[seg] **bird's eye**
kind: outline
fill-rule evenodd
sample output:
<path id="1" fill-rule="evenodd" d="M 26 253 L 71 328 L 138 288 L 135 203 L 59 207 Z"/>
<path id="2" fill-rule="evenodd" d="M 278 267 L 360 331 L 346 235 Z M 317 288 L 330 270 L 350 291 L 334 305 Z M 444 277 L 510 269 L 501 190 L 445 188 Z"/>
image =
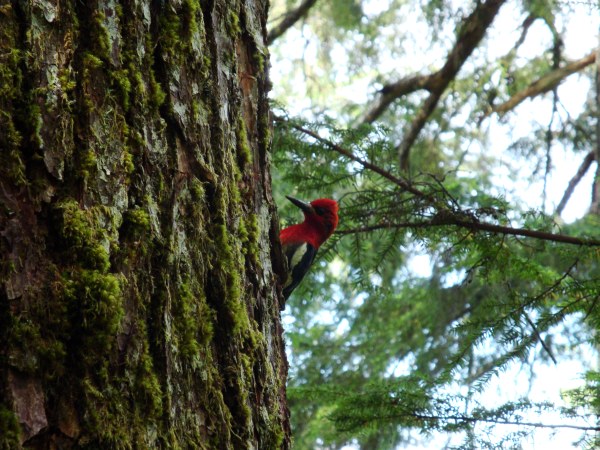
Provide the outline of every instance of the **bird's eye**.
<path id="1" fill-rule="evenodd" d="M 317 207 L 316 206 L 315 211 L 317 214 L 322 216 L 325 212 L 325 209 L 321 207 Z"/>

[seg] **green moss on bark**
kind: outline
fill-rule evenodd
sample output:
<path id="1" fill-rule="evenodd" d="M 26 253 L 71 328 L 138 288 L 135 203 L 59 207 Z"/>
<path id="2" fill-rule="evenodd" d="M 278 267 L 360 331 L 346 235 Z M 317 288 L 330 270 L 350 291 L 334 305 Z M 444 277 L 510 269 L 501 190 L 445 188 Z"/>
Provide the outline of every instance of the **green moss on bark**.
<path id="1" fill-rule="evenodd" d="M 241 268 L 239 263 L 226 226 L 222 224 L 220 225 L 215 225 L 211 234 L 214 238 L 215 250 L 215 262 L 219 272 L 224 279 L 223 286 L 224 290 L 223 295 L 223 300 L 226 307 L 225 309 L 232 324 L 232 333 L 235 335 L 239 334 L 248 329 L 248 318 L 247 313 L 242 303 L 242 290 L 240 274 Z"/>
<path id="2" fill-rule="evenodd" d="M 0 336 L 9 349 L 6 364 L 39 380 L 44 390 L 49 427 L 37 439 L 68 439 L 78 448 L 283 448 L 280 387 L 273 368 L 278 336 L 265 337 L 262 332 L 277 315 L 269 306 L 273 296 L 268 263 L 263 274 L 258 255 L 269 243 L 259 225 L 270 221 L 252 212 L 262 210 L 255 182 L 264 183 L 264 161 L 252 161 L 256 129 L 246 130 L 243 114 L 259 115 L 264 98 L 246 98 L 238 77 L 247 61 L 238 60 L 238 50 L 251 49 L 244 23 L 253 10 L 219 0 L 211 4 L 185 0 L 178 3 L 155 2 L 67 4 L 48 21 L 39 5 L 11 3 L 21 9 L 17 17 L 10 6 L 0 8 L 0 143 L 8 150 L 0 155 L 1 173 L 25 194 L 37 194 L 26 212 L 39 221 L 30 242 L 35 258 L 26 262 L 37 269 L 21 297 L 12 299 Z M 19 436 L 12 415 L 5 419 L 0 407 L 0 436 Z M 2 267 L 2 278 L 19 281 L 25 266 Z M 30 253 L 14 251 L 14 262 Z"/>
<path id="3" fill-rule="evenodd" d="M 20 447 L 20 428 L 15 413 L 0 403 L 0 450 L 12 450 Z"/>
<path id="4" fill-rule="evenodd" d="M 98 221 L 100 212 L 98 208 L 84 210 L 79 207 L 78 203 L 73 200 L 65 200 L 57 205 L 55 210 L 58 214 L 58 235 L 64 245 L 64 253 L 73 263 L 79 262 L 89 269 L 96 269 L 102 272 L 106 272 L 110 266 L 108 248 L 109 239 L 106 231 Z"/>
<path id="5" fill-rule="evenodd" d="M 238 161 L 241 168 L 244 169 L 246 165 L 252 161 L 252 151 L 249 145 L 248 140 L 245 123 L 241 116 L 238 120 L 238 124 L 237 137 L 238 143 L 237 147 L 238 155 Z"/>
<path id="6" fill-rule="evenodd" d="M 260 242 L 260 232 L 258 224 L 258 219 L 257 215 L 250 212 L 241 224 L 240 231 L 242 242 L 242 246 L 243 252 L 253 264 L 258 265 L 260 260 L 258 243 Z"/>
<path id="7" fill-rule="evenodd" d="M 192 362 L 200 357 L 200 351 L 207 351 L 203 348 L 212 341 L 213 335 L 213 324 L 215 320 L 215 315 L 206 302 L 206 301 L 197 284 L 189 282 L 183 282 L 179 285 L 178 296 L 174 304 L 173 312 L 175 320 L 175 326 L 177 330 L 178 348 L 183 359 Z"/>
<path id="8" fill-rule="evenodd" d="M 119 326 L 123 316 L 122 301 L 122 284 L 123 280 L 120 276 L 96 270 L 75 270 L 63 275 L 64 291 L 64 298 L 68 305 L 73 327 L 72 333 L 76 335 L 80 341 L 81 348 L 85 349 L 80 356 L 80 361 L 83 366 L 91 368 L 105 367 L 107 353 L 112 349 Z"/>
<path id="9" fill-rule="evenodd" d="M 3 6 L 0 10 L 0 149 L 0 175 L 11 184 L 22 186 L 26 184 L 25 166 L 20 150 L 23 140 L 22 135 L 18 129 L 17 123 L 19 119 L 16 109 L 23 104 L 23 76 L 21 68 L 23 63 L 23 51 L 18 47 L 19 31 L 17 25 L 17 21 L 13 7 L 9 4 Z"/>

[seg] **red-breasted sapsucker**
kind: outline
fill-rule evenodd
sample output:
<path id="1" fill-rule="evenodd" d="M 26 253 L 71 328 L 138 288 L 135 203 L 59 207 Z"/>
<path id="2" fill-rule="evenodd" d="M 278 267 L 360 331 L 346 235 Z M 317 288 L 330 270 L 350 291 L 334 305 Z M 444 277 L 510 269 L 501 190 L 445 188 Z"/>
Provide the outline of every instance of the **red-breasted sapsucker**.
<path id="1" fill-rule="evenodd" d="M 304 212 L 304 222 L 283 229 L 280 234 L 283 252 L 287 260 L 288 272 L 283 288 L 284 297 L 286 300 L 305 275 L 313 262 L 318 249 L 333 233 L 338 223 L 338 205 L 336 201 L 329 199 L 318 199 L 309 203 L 287 196 L 289 200 Z"/>

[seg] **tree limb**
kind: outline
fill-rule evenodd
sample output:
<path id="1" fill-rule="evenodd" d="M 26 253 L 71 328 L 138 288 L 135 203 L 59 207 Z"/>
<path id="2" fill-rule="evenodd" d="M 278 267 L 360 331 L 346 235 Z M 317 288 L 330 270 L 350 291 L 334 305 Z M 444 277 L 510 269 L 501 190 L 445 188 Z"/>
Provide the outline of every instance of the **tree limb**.
<path id="1" fill-rule="evenodd" d="M 380 91 L 380 95 L 373 106 L 364 115 L 361 119 L 361 123 L 372 123 L 386 110 L 393 101 L 400 97 L 418 90 L 423 89 L 431 91 L 435 73 L 428 75 L 415 75 L 403 78 L 395 82 L 384 85 Z"/>
<path id="2" fill-rule="evenodd" d="M 403 96 L 422 89 L 432 92 L 437 73 L 433 73 L 426 75 L 412 75 L 384 85 L 379 92 L 381 94 L 369 111 L 365 113 L 361 120 L 361 123 L 373 123 L 390 105 L 396 99 Z M 535 21 L 536 17 L 530 14 L 523 22 L 523 30 L 515 47 L 516 50 L 523 42 L 531 24 Z"/>
<path id="3" fill-rule="evenodd" d="M 422 108 L 418 113 L 411 124 L 409 129 L 406 131 L 402 142 L 398 145 L 397 150 L 399 157 L 401 170 L 408 171 L 409 163 L 410 150 L 428 119 L 435 109 L 443 91 L 439 91 L 432 92 L 425 102 Z"/>
<path id="4" fill-rule="evenodd" d="M 470 423 L 490 423 L 498 425 L 506 425 L 523 426 L 537 428 L 564 429 L 572 429 L 586 431 L 600 431 L 600 426 L 588 426 L 562 423 L 554 424 L 539 422 L 532 422 L 517 420 L 499 419 L 469 416 L 465 415 L 455 415 L 443 416 L 427 415 L 416 413 L 409 415 L 417 419 L 443 422 L 456 421 Z M 406 416 L 406 414 L 402 414 L 399 416 Z M 393 416 L 397 416 L 397 414 L 393 414 Z"/>
<path id="5" fill-rule="evenodd" d="M 465 20 L 456 42 L 447 57 L 444 66 L 438 71 L 428 75 L 415 75 L 403 78 L 395 82 L 384 85 L 376 102 L 362 117 L 361 123 L 371 123 L 379 117 L 396 98 L 424 88 L 431 93 L 438 93 L 438 98 L 455 76 L 460 68 L 478 44 L 501 6 L 506 0 L 490 0 L 484 4 L 480 3 L 470 16 Z"/>
<path id="6" fill-rule="evenodd" d="M 408 167 L 410 150 L 428 119 L 433 112 L 444 91 L 453 80 L 462 66 L 480 42 L 486 31 L 493 21 L 501 6 L 507 0 L 489 0 L 484 3 L 479 1 L 476 8 L 463 24 L 456 42 L 454 46 L 448 55 L 445 65 L 439 71 L 435 73 L 430 95 L 413 121 L 397 149 L 400 159 L 401 168 L 406 171 Z"/>
<path id="7" fill-rule="evenodd" d="M 475 231 L 482 231 L 505 235 L 528 237 L 540 240 L 592 247 L 596 247 L 600 246 L 600 240 L 580 238 L 567 235 L 553 233 L 521 228 L 516 228 L 492 224 L 485 222 L 461 220 L 446 214 L 447 218 L 443 220 L 434 217 L 433 219 L 419 222 L 389 222 L 371 225 L 358 228 L 337 230 L 336 234 L 344 235 L 370 232 L 378 230 L 400 228 L 410 228 L 414 229 L 453 225 Z"/>
<path id="8" fill-rule="evenodd" d="M 561 200 L 560 201 L 556 209 L 556 214 L 561 215 L 568 201 L 573 193 L 575 188 L 589 169 L 592 163 L 595 159 L 595 153 L 591 150 L 586 156 L 578 169 L 576 173 L 571 180 L 570 180 Z"/>
<path id="9" fill-rule="evenodd" d="M 436 202 L 432 195 L 415 188 L 411 183 L 394 175 L 380 167 L 354 155 L 351 151 L 333 142 L 302 126 L 289 122 L 279 117 L 274 117 L 275 121 L 285 123 L 292 128 L 315 139 L 340 154 L 359 164 L 363 167 L 376 173 L 387 179 L 402 189 L 429 203 L 437 212 L 429 221 L 401 223 L 385 223 L 359 229 L 338 231 L 339 234 L 346 234 L 371 231 L 378 229 L 403 228 L 417 228 L 452 225 L 475 231 L 481 231 L 504 235 L 523 236 L 543 240 L 585 246 L 600 246 L 600 240 L 580 238 L 566 235 L 521 228 L 516 228 L 482 222 L 475 218 L 471 218 L 468 214 L 453 211 Z"/>
<path id="10" fill-rule="evenodd" d="M 268 32 L 267 40 L 267 44 L 270 45 L 278 38 L 282 35 L 298 21 L 306 15 L 311 7 L 315 4 L 317 0 L 304 0 L 298 7 L 286 13 L 282 21 Z"/>
<path id="11" fill-rule="evenodd" d="M 596 57 L 594 51 L 583 58 L 572 62 L 563 67 L 550 72 L 535 81 L 526 88 L 512 96 L 509 100 L 499 105 L 493 107 L 485 116 L 490 116 L 493 112 L 502 115 L 511 110 L 528 98 L 532 98 L 554 89 L 559 84 L 567 77 L 582 70 L 584 68 L 594 63 Z"/>

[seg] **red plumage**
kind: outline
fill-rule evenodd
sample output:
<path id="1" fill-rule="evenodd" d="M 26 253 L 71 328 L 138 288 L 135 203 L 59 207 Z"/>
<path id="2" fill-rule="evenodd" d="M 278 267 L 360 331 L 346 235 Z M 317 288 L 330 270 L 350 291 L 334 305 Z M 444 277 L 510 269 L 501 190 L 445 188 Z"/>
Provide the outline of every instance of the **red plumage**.
<path id="1" fill-rule="evenodd" d="M 281 231 L 280 238 L 284 254 L 287 260 L 288 270 L 288 276 L 283 289 L 284 296 L 286 300 L 305 275 L 313 262 L 318 248 L 331 236 L 338 224 L 338 205 L 336 201 L 329 199 L 318 199 L 307 203 L 288 196 L 289 200 L 303 211 L 305 219 L 302 223 L 290 226 Z"/>

